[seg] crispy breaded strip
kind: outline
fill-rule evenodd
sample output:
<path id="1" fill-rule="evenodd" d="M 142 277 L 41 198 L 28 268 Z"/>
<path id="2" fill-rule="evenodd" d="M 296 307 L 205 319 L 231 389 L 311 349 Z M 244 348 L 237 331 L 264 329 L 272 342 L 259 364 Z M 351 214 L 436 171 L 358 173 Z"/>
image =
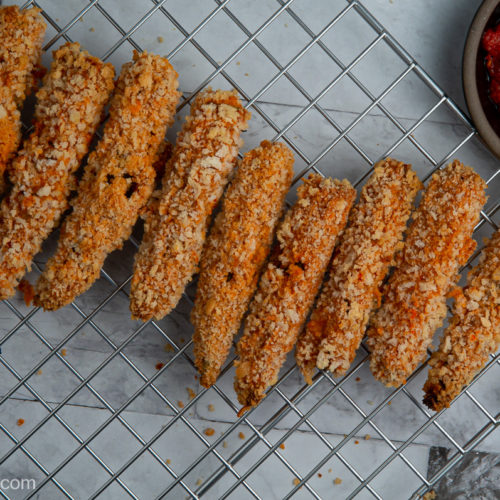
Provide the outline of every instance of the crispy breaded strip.
<path id="1" fill-rule="evenodd" d="M 250 306 L 249 315 L 246 319 L 244 333 L 237 346 L 237 353 L 235 387 L 239 401 L 245 408 L 257 405 L 265 396 L 266 389 L 277 381 L 279 372 L 288 352 L 292 349 L 321 283 L 338 235 L 343 230 L 355 196 L 355 191 L 347 180 L 340 182 L 313 174 L 298 188 L 298 201 L 286 215 L 277 232 L 278 242 L 273 250 L 271 258 L 260 280 L 256 294 Z"/>
<path id="2" fill-rule="evenodd" d="M 430 368 L 427 380 L 424 386 L 425 395 L 424 402 L 428 407 L 436 411 L 446 408 L 461 391 L 468 384 L 487 362 L 490 354 L 495 353 L 500 344 L 500 229 L 494 235 L 482 252 L 479 264 L 469 272 L 466 285 L 462 291 L 458 287 L 455 292 L 456 301 L 453 308 L 453 315 L 440 343 L 439 349 L 433 354 L 429 362 Z"/>
<path id="3" fill-rule="evenodd" d="M 240 138 L 241 131 L 245 129 L 250 116 L 249 112 L 243 108 L 236 91 L 214 91 L 208 88 L 197 96 L 192 105 L 190 114 L 177 138 L 177 142 L 167 169 L 168 175 L 160 196 L 154 205 L 157 211 L 146 216 L 144 237 L 135 258 L 133 279 L 131 284 L 130 305 L 133 318 L 147 320 L 152 318 L 161 319 L 175 307 L 186 285 L 196 271 L 212 212 L 221 195 L 236 161 L 238 150 L 242 142 Z"/>
<path id="4" fill-rule="evenodd" d="M 47 310 L 54 310 L 70 303 L 74 298 L 88 289 L 99 276 L 101 268 L 107 255 L 120 247 L 130 235 L 132 228 L 154 189 L 156 173 L 153 166 L 164 138 L 166 129 L 173 121 L 179 94 L 177 90 L 177 74 L 167 59 L 144 52 L 140 55 L 134 52 L 134 61 L 123 66 L 110 107 L 110 116 L 104 128 L 103 135 L 95 151 L 91 153 L 83 178 L 78 187 L 78 195 L 72 203 L 73 211 L 63 223 L 56 253 L 48 262 L 37 284 L 35 303 Z"/>
<path id="5" fill-rule="evenodd" d="M 0 300 L 12 296 L 19 281 L 30 267 L 33 257 L 40 249 L 42 243 L 59 221 L 62 214 L 69 206 L 68 195 L 75 186 L 74 173 L 87 152 L 92 137 L 101 119 L 104 106 L 113 88 L 114 69 L 81 49 L 78 43 L 66 44 L 54 52 L 54 60 L 37 95 L 38 100 L 35 112 L 35 128 L 14 160 L 11 175 L 13 189 L 2 201 L 0 208 Z"/>
<path id="6" fill-rule="evenodd" d="M 367 332 L 371 359 L 370 367 L 374 376 L 388 386 L 400 386 L 424 358 L 435 331 L 442 323 L 446 313 L 446 295 L 457 279 L 459 268 L 466 263 L 476 246 L 471 236 L 481 209 L 486 200 L 485 193 L 486 184 L 472 169 L 456 161 L 434 174 L 417 209 L 402 251 L 396 258 L 396 268 L 383 291 L 382 307 L 374 314 Z"/>
<path id="7" fill-rule="evenodd" d="M 20 109 L 26 97 L 36 85 L 37 81 L 36 77 L 40 70 L 40 62 L 42 43 L 46 27 L 38 8 L 32 8 L 25 10 L 20 10 L 18 6 L 5 6 L 0 8 L 0 195 L 4 189 L 4 172 L 10 160 L 18 148 L 21 138 L 21 126 Z"/>
<path id="8" fill-rule="evenodd" d="M 200 383 L 207 388 L 214 383 L 227 356 L 233 339 L 238 331 L 242 318 L 256 287 L 260 271 L 269 252 L 277 222 L 281 214 L 285 197 L 291 183 L 293 174 L 293 154 L 284 144 L 265 141 L 259 147 L 246 153 L 224 197 L 221 211 L 217 216 L 206 243 L 200 262 L 200 270 L 195 303 L 190 317 L 195 328 L 193 339 L 194 343 L 195 363 L 201 375 Z"/>
<path id="9" fill-rule="evenodd" d="M 401 243 L 414 198 L 422 185 L 409 165 L 389 158 L 375 165 L 373 174 L 362 189 L 359 201 L 350 213 L 348 226 L 341 238 L 330 267 L 330 277 L 323 287 L 309 322 L 297 342 L 296 361 L 308 383 L 312 383 L 312 374 L 315 366 L 322 369 L 328 368 L 334 376 L 342 376 L 351 364 L 364 334 L 371 311 L 379 305 L 380 295 L 379 288 L 388 270 L 397 248 Z"/>

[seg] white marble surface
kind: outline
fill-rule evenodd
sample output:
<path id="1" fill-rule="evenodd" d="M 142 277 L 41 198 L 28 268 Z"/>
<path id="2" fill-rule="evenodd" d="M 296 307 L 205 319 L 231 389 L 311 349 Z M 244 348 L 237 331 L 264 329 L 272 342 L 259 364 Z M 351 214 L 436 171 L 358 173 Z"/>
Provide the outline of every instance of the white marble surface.
<path id="1" fill-rule="evenodd" d="M 0 303 L 0 340 L 18 325 L 19 315 L 34 314 L 2 346 L 2 358 L 23 377 L 51 351 L 36 335 L 65 355 L 53 355 L 28 381 L 30 388 L 20 387 L 0 408 L 0 424 L 16 439 L 21 439 L 63 401 L 69 401 L 45 424 L 26 443 L 26 450 L 51 471 L 79 446 L 61 421 L 83 440 L 111 418 L 110 424 L 90 443 L 91 450 L 115 472 L 140 449 L 140 440 L 146 441 L 168 426 L 152 447 L 158 458 L 146 452 L 119 477 L 140 498 L 154 498 L 172 482 L 172 476 L 157 460 L 166 461 L 173 474 L 180 474 L 236 420 L 237 401 L 232 389 L 233 368 L 229 367 L 217 384 L 219 390 L 202 391 L 195 378 L 188 318 L 194 283 L 171 316 L 134 334 L 141 324 L 130 320 L 125 286 L 91 320 L 69 338 L 82 321 L 82 314 L 89 314 L 114 292 L 115 287 L 104 277 L 75 303 L 81 311 L 71 306 L 51 314 L 27 308 L 18 295 L 9 305 Z M 376 40 L 377 34 L 352 10 L 329 30 L 324 29 L 347 4 L 344 0 L 297 0 L 289 6 L 315 35 L 321 34 L 322 48 L 316 43 L 290 68 L 289 76 L 301 86 L 302 93 L 283 75 L 267 90 L 265 85 L 312 40 L 287 11 L 283 13 L 256 39 L 275 59 L 275 65 L 252 43 L 229 61 L 224 71 L 250 99 L 258 94 L 243 152 L 295 121 L 284 136 L 301 152 L 295 156 L 297 174 L 311 161 L 324 174 L 358 180 L 366 173 L 369 164 L 388 153 L 414 164 L 421 179 L 427 177 L 433 162 L 442 162 L 450 153 L 475 166 L 486 180 L 496 172 L 499 163 L 474 139 L 454 152 L 469 131 L 443 103 L 394 149 L 404 130 L 410 130 L 439 100 L 411 70 L 381 102 L 384 107 L 368 107 L 408 68 L 382 39 L 350 71 L 366 88 L 362 91 L 345 75 L 317 101 L 320 107 L 303 112 L 309 98 L 320 95 L 365 47 Z M 304 423 L 297 425 L 298 420 L 331 391 L 332 383 L 324 378 L 301 400 L 250 453 L 234 465 L 235 474 L 243 474 L 291 429 L 297 427 L 280 448 L 249 476 L 246 484 L 263 499 L 281 498 L 294 488 L 294 477 L 281 458 L 303 478 L 334 446 L 349 436 L 338 457 L 328 459 L 307 483 L 322 498 L 345 498 L 360 483 L 342 460 L 346 460 L 364 478 L 425 423 L 431 414 L 420 402 L 425 369 L 386 405 L 385 399 L 393 393 L 374 381 L 365 363 Z M 479 1 L 364 0 L 373 13 L 459 105 L 463 105 L 460 70 L 462 49 L 466 30 Z M 413 441 L 409 447 L 369 484 L 383 498 L 406 498 L 422 484 L 417 474 L 426 477 L 430 445 L 453 448 L 450 438 L 463 447 L 489 420 L 475 405 L 473 397 L 494 417 L 500 409 L 499 368 L 497 363 L 462 397 Z M 214 2 L 169 0 L 163 5 L 181 26 L 175 26 L 159 10 L 131 36 L 140 47 L 162 54 L 175 53 L 171 59 L 180 76 L 180 86 L 186 96 L 213 74 L 214 68 L 191 42 L 179 49 L 184 37 L 182 29 L 190 33 L 216 6 Z M 155 5 L 147 0 L 99 0 L 101 11 L 93 6 L 67 33 L 95 55 L 103 56 L 121 37 L 102 15 L 110 13 L 125 32 Z M 281 394 L 274 392 L 215 448 L 222 458 L 228 458 L 262 426 L 303 386 L 296 370 L 280 384 Z M 87 451 L 81 451 L 56 476 L 57 481 L 75 498 L 87 498 L 110 477 Z M 218 64 L 224 63 L 248 37 L 221 11 L 194 38 Z M 233 0 L 227 6 L 252 34 L 280 7 L 275 0 L 252 2 Z M 45 476 L 20 449 L 0 465 L 0 478 L 33 477 L 40 483 Z M 38 2 L 61 28 L 89 3 L 84 0 L 42 0 Z M 125 281 L 130 271 L 135 247 L 130 243 L 107 259 L 104 270 L 117 284 Z M 184 484 L 194 492 L 222 463 L 212 452 L 186 476 Z M 217 498 L 235 483 L 235 476 L 229 471 L 204 497 Z M 17 378 L 0 363 L 0 396 L 10 392 Z M 108 59 L 118 68 L 131 57 L 132 46 L 126 42 Z M 500 435 L 497 430 L 477 448 L 491 453 L 500 451 Z M 35 261 L 41 267 L 57 242 L 56 231 Z M 40 499 L 64 497 L 54 484 L 49 483 L 38 493 Z M 101 498 L 123 498 L 128 494 L 114 481 Z M 500 178 L 490 183 L 488 209 L 500 198 Z M 13 445 L 5 432 L 0 432 L 0 459 Z M 252 498 L 251 492 L 239 485 L 230 498 Z M 210 84 L 224 89 L 232 86 L 221 73 Z M 188 107 L 184 107 L 168 137 L 173 140 Z M 183 498 L 188 492 L 178 485 L 167 498 Z M 303 486 L 293 498 L 312 498 L 312 493 Z M 486 223 L 477 233 L 478 241 L 492 232 Z M 352 432 L 371 412 L 378 412 L 372 421 Z M 107 406 L 116 410 L 126 405 L 119 422 Z M 342 67 L 332 61 L 323 48 L 333 51 Z M 153 385 L 141 391 L 146 379 L 157 375 Z M 432 159 L 425 158 L 413 143 L 423 146 Z M 88 386 L 78 390 L 81 379 L 92 376 Z M 374 498 L 365 488 L 356 498 Z M 208 426 L 216 430 L 212 437 L 202 433 Z M 57 31 L 49 27 L 46 40 L 51 40 Z M 340 131 L 352 126 L 348 134 L 337 140 Z M 155 364 L 168 364 L 158 376 Z M 181 401 L 184 406 L 183 420 L 177 417 Z M 11 498 L 23 498 L 26 494 L 9 492 Z M 124 426 L 134 427 L 138 440 Z M 366 355 L 362 351 L 355 362 L 361 363 Z M 26 421 L 21 428 L 15 424 L 20 417 Z M 35 269 L 29 276 L 33 282 L 39 271 Z M 191 402 L 188 387 L 197 396 Z M 261 114 L 273 120 L 274 129 Z M 120 354 L 113 353 L 126 342 Z M 362 157 L 351 145 L 362 149 Z M 316 435 L 322 431 L 326 443 Z M 174 348 L 164 349 L 169 340 Z M 411 471 L 405 460 L 419 472 Z M 294 366 L 289 358 L 286 369 Z M 50 53 L 43 60 L 50 64 Z"/>

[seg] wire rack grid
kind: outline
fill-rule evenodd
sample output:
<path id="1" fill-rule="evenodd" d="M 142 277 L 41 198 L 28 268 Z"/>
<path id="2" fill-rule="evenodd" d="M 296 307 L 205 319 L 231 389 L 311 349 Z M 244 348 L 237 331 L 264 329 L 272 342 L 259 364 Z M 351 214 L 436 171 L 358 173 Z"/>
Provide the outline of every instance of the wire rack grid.
<path id="1" fill-rule="evenodd" d="M 124 498 L 181 498 L 265 498 L 274 497 L 417 498 L 433 488 L 450 469 L 494 434 L 499 425 L 499 408 L 487 397 L 500 361 L 497 353 L 450 409 L 434 415 L 421 404 L 421 389 L 425 374 L 425 362 L 410 378 L 406 385 L 393 391 L 382 387 L 370 378 L 364 344 L 347 376 L 335 381 L 327 372 L 318 372 L 310 386 L 304 385 L 291 359 L 259 408 L 237 418 L 239 408 L 232 390 L 232 358 L 226 364 L 218 383 L 208 390 L 197 387 L 188 320 L 194 289 L 190 285 L 177 309 L 167 319 L 140 324 L 128 319 L 127 299 L 131 259 L 141 237 L 135 235 L 120 253 L 108 258 L 99 281 L 92 290 L 59 313 L 50 314 L 24 305 L 20 295 L 1 304 L 0 315 L 1 452 L 0 470 L 21 472 L 37 478 L 36 488 L 22 494 L 28 498 Z M 207 85 L 236 88 L 253 114 L 245 145 L 248 149 L 264 138 L 284 141 L 296 152 L 296 183 L 308 172 L 347 177 L 359 187 L 375 161 L 391 154 L 412 162 L 424 180 L 455 155 L 482 160 L 486 166 L 480 172 L 490 185 L 490 197 L 475 231 L 479 239 L 496 231 L 499 204 L 498 167 L 472 137 L 476 134 L 468 118 L 358 0 L 318 2 L 319 7 L 299 0 L 265 0 L 248 6 L 241 0 L 218 0 L 190 5 L 172 0 L 125 2 L 102 0 L 64 2 L 33 0 L 23 6 L 39 6 L 49 26 L 45 51 L 68 41 L 80 41 L 88 50 L 118 66 L 130 58 L 130 49 L 164 51 L 179 72 L 183 98 L 178 110 L 181 117 L 195 94 Z M 430 473 L 420 453 L 434 443 L 449 449 L 446 460 Z M 36 278 L 58 235 L 54 235 L 36 261 L 31 276 Z M 27 422 L 21 428 L 9 417 L 23 411 Z M 396 475 L 402 476 L 404 487 L 392 487 Z M 11 498 L 11 492 L 0 489 L 2 498 Z M 249 21 L 248 10 L 260 13 Z M 475 263 L 481 244 L 468 265 Z M 97 31 L 91 23 L 106 26 Z M 183 391 L 192 384 L 187 398 Z M 293 37 L 285 31 L 293 26 Z M 152 359 L 162 360 L 155 368 Z"/>

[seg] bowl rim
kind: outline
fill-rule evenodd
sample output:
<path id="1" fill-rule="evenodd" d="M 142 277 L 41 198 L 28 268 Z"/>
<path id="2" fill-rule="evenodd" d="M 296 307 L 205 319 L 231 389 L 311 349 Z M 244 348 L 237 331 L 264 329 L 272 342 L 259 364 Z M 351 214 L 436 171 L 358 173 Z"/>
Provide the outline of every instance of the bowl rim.
<path id="1" fill-rule="evenodd" d="M 479 96 L 476 77 L 476 65 L 478 52 L 484 30 L 487 23 L 496 7 L 500 4 L 500 0 L 484 0 L 477 12 L 470 26 L 466 40 L 464 50 L 462 69 L 462 74 L 463 86 L 466 104 L 474 124 L 479 134 L 486 145 L 496 156 L 500 158 L 500 138 L 491 125 L 483 109 Z"/>

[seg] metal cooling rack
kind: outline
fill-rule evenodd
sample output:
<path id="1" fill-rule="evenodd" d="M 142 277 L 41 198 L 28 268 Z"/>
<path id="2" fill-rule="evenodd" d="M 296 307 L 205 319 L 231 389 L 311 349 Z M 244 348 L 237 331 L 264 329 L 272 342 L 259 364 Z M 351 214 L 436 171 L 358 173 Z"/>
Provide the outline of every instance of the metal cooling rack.
<path id="1" fill-rule="evenodd" d="M 425 363 L 411 376 L 406 385 L 395 390 L 384 389 L 367 379 L 356 386 L 359 375 L 367 373 L 367 351 L 364 345 L 348 375 L 336 381 L 328 373 L 318 372 L 311 386 L 303 385 L 295 366 L 290 362 L 262 405 L 238 419 L 238 405 L 231 390 L 232 362 L 228 362 L 219 382 L 209 391 L 199 388 L 184 405 L 178 405 L 172 392 L 184 377 L 195 383 L 191 341 L 183 342 L 193 290 L 188 289 L 171 322 L 136 323 L 129 320 L 126 308 L 130 275 L 117 278 L 120 259 L 113 256 L 107 262 L 91 299 L 79 299 L 62 313 L 65 322 L 58 336 L 43 323 L 47 313 L 25 307 L 19 297 L 3 303 L 0 378 L 3 382 L 0 412 L 22 398 L 36 404 L 35 421 L 25 430 L 1 419 L 0 468 L 14 458 L 39 478 L 35 489 L 24 494 L 29 498 L 78 498 L 64 472 L 76 466 L 83 477 L 86 469 L 97 471 L 85 490 L 90 498 L 206 497 L 267 498 L 265 472 L 276 466 L 289 473 L 290 481 L 279 485 L 281 497 L 327 498 L 339 491 L 347 498 L 384 497 L 384 487 L 398 462 L 412 477 L 411 488 L 389 496 L 417 498 L 433 488 L 444 475 L 499 427 L 499 408 L 490 408 L 483 396 L 489 392 L 484 375 L 498 368 L 500 358 L 497 353 L 450 409 L 438 414 L 430 413 L 420 402 Z M 260 141 L 259 132 L 274 140 L 282 139 L 295 151 L 298 167 L 295 183 L 309 170 L 335 175 L 329 166 L 338 157 L 363 166 L 349 177 L 358 186 L 369 173 L 371 164 L 391 153 L 425 166 L 421 178 L 426 179 L 457 153 L 463 153 L 476 133 L 467 117 L 358 0 L 332 2 L 325 15 L 330 20 L 320 29 L 312 27 L 298 1 L 272 0 L 254 6 L 266 13 L 260 26 L 247 27 L 241 14 L 242 1 L 216 0 L 201 20 L 187 28 L 178 8 L 170 8 L 174 0 L 143 0 L 143 13 L 112 11 L 107 0 L 68 1 L 66 19 L 61 22 L 42 0 L 25 3 L 40 6 L 51 30 L 44 50 L 75 39 L 80 20 L 90 15 L 101 17 L 115 37 L 96 54 L 108 61 L 125 49 L 121 62 L 130 58 L 130 49 L 142 50 L 141 31 L 153 19 L 170 25 L 179 39 L 167 56 L 174 61 L 187 49 L 204 59 L 210 70 L 185 93 L 180 112 L 205 85 L 236 88 L 253 112 L 254 138 Z M 300 29 L 306 41 L 287 62 L 264 38 L 283 19 Z M 390 64 L 401 68 L 398 75 L 375 92 L 363 72 L 363 61 L 382 45 Z M 451 449 L 446 460 L 431 476 L 414 461 L 412 451 L 426 434 Z M 300 71 L 293 70 L 309 58 L 314 50 L 338 69 L 319 92 L 305 85 Z M 90 330 L 107 349 L 91 369 L 65 355 L 65 349 Z M 274 69 L 258 91 L 247 89 L 253 75 L 238 75 L 234 64 L 251 48 Z M 165 362 L 153 371 L 127 350 L 153 337 L 171 346 Z M 442 110 L 456 133 L 439 153 L 418 135 Z M 392 125 L 398 136 L 376 151 L 371 146 L 378 138 L 366 141 L 358 131 L 359 125 L 374 115 Z M 352 443 L 368 429 L 384 449 L 383 458 L 368 468 L 358 466 Z M 101 377 L 119 362 L 138 383 L 118 402 L 106 386 L 100 390 Z M 328 97 L 340 87 L 341 92 L 362 94 L 366 106 L 344 123 L 328 104 Z M 160 424 L 144 430 L 129 409 L 140 406 L 145 392 L 154 394 L 166 410 Z M 373 36 L 347 58 L 342 56 L 327 37 L 342 25 L 350 32 L 360 29 Z M 45 396 L 36 376 L 55 364 L 73 382 L 58 400 Z M 403 84 L 411 78 L 432 93 L 434 101 L 412 122 L 393 103 L 416 102 L 411 89 Z M 209 40 L 223 35 L 212 23 L 222 15 L 228 28 L 239 30 L 240 42 L 219 62 L 210 50 Z M 73 424 L 70 407 L 83 411 L 75 401 L 83 392 L 93 396 L 102 414 L 101 422 L 88 428 Z M 331 127 L 331 135 L 326 144 L 309 152 L 299 135 L 316 122 L 306 122 L 312 116 Z M 266 96 L 284 82 L 303 100 L 288 108 L 285 122 Z M 418 421 L 411 433 L 402 437 L 393 433 L 387 408 L 399 404 Z M 202 431 L 211 420 L 195 409 L 215 398 L 224 409 L 222 430 L 211 438 Z M 478 424 L 471 434 L 459 437 L 451 424 L 456 406 L 462 404 L 474 410 Z M 476 229 L 481 236 L 499 228 L 494 220 L 500 203 L 499 190 L 490 192 L 490 200 Z M 99 445 L 107 431 L 119 425 L 122 442 L 136 446 L 126 455 L 111 452 Z M 304 436 L 315 441 L 318 453 L 302 463 L 300 453 L 290 454 L 295 439 Z M 325 419 L 340 420 L 342 410 L 356 414 L 345 433 L 324 431 Z M 71 441 L 65 452 L 44 453 L 33 444 L 49 435 L 51 440 Z M 121 306 L 124 330 L 118 337 L 100 318 Z M 41 346 L 39 358 L 20 361 L 20 351 L 10 347 L 18 340 Z M 139 470 L 157 485 L 155 490 L 138 491 L 131 471 Z M 182 446 L 165 451 L 177 431 L 182 428 Z M 333 462 L 335 470 L 330 479 L 316 479 Z M 331 479 L 343 474 L 343 490 L 334 490 Z M 486 180 L 493 186 L 500 170 L 493 169 Z M 138 240 L 132 239 L 125 251 L 132 255 Z M 176 384 L 163 381 L 172 375 Z M 374 394 L 376 402 L 364 400 Z M 144 461 L 146 469 L 136 469 Z M 369 78 L 377 80 L 376 71 Z"/>

